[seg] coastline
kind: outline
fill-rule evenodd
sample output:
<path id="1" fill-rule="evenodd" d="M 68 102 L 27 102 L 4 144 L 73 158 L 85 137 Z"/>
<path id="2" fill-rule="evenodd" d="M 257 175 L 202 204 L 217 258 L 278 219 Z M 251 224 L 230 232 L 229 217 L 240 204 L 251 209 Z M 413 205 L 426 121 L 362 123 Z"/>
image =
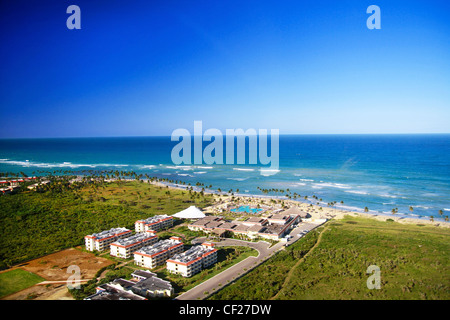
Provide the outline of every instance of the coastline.
<path id="1" fill-rule="evenodd" d="M 408 224 L 428 225 L 439 227 L 450 228 L 450 222 L 446 221 L 441 217 L 436 217 L 433 222 L 429 218 L 423 217 L 413 217 L 403 213 L 394 214 L 375 212 L 374 211 L 364 212 L 339 208 L 339 204 L 335 203 L 333 206 L 316 204 L 304 202 L 300 199 L 290 199 L 285 196 L 246 194 L 237 193 L 231 195 L 227 192 L 211 190 L 192 185 L 176 184 L 172 182 L 156 181 L 143 177 L 140 181 L 162 187 L 181 190 L 186 190 L 190 187 L 193 191 L 205 193 L 214 197 L 214 202 L 220 202 L 223 204 L 232 204 L 234 202 L 255 207 L 259 205 L 281 209 L 281 202 L 286 207 L 297 206 L 303 211 L 309 214 L 311 220 L 320 219 L 342 219 L 346 216 L 363 217 L 380 221 L 394 221 L 399 223 Z M 121 179 L 111 178 L 103 181 L 110 183 L 117 180 L 128 181 L 136 181 L 136 179 L 124 178 Z M 207 213 L 214 211 L 213 206 L 204 208 Z M 79 175 L 77 179 L 81 179 Z"/>
<path id="2" fill-rule="evenodd" d="M 234 194 L 235 201 L 242 202 L 255 206 L 259 204 L 273 206 L 272 200 L 282 201 L 290 207 L 293 206 L 297 206 L 311 216 L 311 219 L 335 219 L 339 220 L 344 218 L 345 216 L 362 217 L 382 221 L 392 221 L 404 224 L 414 224 L 434 226 L 437 227 L 450 228 L 450 222 L 438 220 L 432 221 L 428 219 L 422 218 L 406 217 L 403 215 L 388 214 L 380 213 L 360 212 L 327 207 L 322 207 L 318 205 L 306 203 L 299 200 L 294 200 L 279 196 L 255 195 Z M 204 193 L 213 195 L 216 201 L 231 202 L 232 196 L 224 192 L 220 193 L 216 191 L 205 189 Z M 188 186 L 177 185 L 172 183 L 158 182 L 154 182 L 147 180 L 143 180 L 149 183 L 159 186 L 186 190 Z M 201 189 L 192 185 L 193 191 L 200 191 Z M 209 206 L 204 210 L 209 212 Z"/>

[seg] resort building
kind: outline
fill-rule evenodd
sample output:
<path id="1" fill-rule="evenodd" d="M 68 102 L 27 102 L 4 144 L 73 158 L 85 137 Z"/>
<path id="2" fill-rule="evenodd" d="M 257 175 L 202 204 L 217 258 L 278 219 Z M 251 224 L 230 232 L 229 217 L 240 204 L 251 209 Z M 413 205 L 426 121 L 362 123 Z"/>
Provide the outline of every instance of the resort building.
<path id="1" fill-rule="evenodd" d="M 92 295 L 85 298 L 84 300 L 147 300 L 146 298 L 129 291 L 118 289 L 116 285 L 104 284 L 96 288 L 96 293 Z"/>
<path id="2" fill-rule="evenodd" d="M 151 231 L 147 231 L 142 233 L 138 233 L 130 237 L 121 239 L 115 242 L 111 243 L 110 248 L 110 254 L 117 257 L 122 258 L 127 258 L 131 257 L 132 253 L 144 246 L 153 244 L 157 242 L 158 238 L 155 233 L 156 232 Z"/>
<path id="3" fill-rule="evenodd" d="M 194 222 L 188 225 L 188 229 L 195 231 L 204 231 L 207 225 L 212 222 L 218 222 L 222 220 L 222 218 L 214 216 L 207 216 Z"/>
<path id="4" fill-rule="evenodd" d="M 37 183 L 32 184 L 26 187 L 28 188 L 26 189 L 33 190 L 43 185 L 46 185 L 50 183 L 50 181 L 48 180 L 44 180 L 46 181 L 41 181 Z"/>
<path id="5" fill-rule="evenodd" d="M 281 213 L 279 214 L 274 214 L 270 216 L 267 220 L 269 224 L 276 224 L 283 225 L 287 222 L 286 218 L 287 219 L 291 216 Z"/>
<path id="6" fill-rule="evenodd" d="M 180 237 L 170 237 L 170 239 L 162 240 L 152 245 L 143 247 L 134 253 L 134 260 L 136 265 L 147 268 L 154 268 L 160 265 L 165 264 L 166 260 L 174 255 L 183 251 L 184 247 Z"/>
<path id="7" fill-rule="evenodd" d="M 296 215 L 300 216 L 300 218 L 304 219 L 310 217 L 310 215 L 306 212 L 302 211 L 299 207 L 295 206 L 293 206 L 286 210 L 282 211 L 282 214 L 287 215 Z"/>
<path id="8" fill-rule="evenodd" d="M 151 230 L 157 231 L 165 229 L 170 227 L 173 226 L 173 217 L 166 215 L 155 215 L 157 216 L 150 217 L 144 220 L 139 220 L 135 222 L 135 231 L 138 232 L 143 232 Z"/>
<path id="9" fill-rule="evenodd" d="M 267 219 L 259 217 L 250 217 L 250 218 L 244 221 L 242 221 L 242 224 L 250 226 L 258 225 L 261 226 L 265 225 L 267 223 Z"/>
<path id="10" fill-rule="evenodd" d="M 188 250 L 182 253 L 176 254 L 172 258 L 168 259 L 166 263 L 166 267 L 169 272 L 179 274 L 185 277 L 189 277 L 199 272 L 203 269 L 216 263 L 217 261 L 217 249 L 214 248 L 214 244 L 205 242 L 201 245 L 197 245 L 192 247 Z"/>
<path id="11" fill-rule="evenodd" d="M 149 271 L 136 270 L 132 275 L 134 280 L 139 281 L 131 287 L 131 291 L 136 294 L 147 298 L 154 297 L 169 297 L 174 294 L 174 290 L 170 282 L 161 279 L 157 277 L 155 273 L 147 272 Z"/>
<path id="12" fill-rule="evenodd" d="M 0 189 L 1 194 L 9 194 L 13 192 L 15 191 L 13 190 L 19 189 L 19 186 L 10 186 L 1 188 Z"/>
<path id="13" fill-rule="evenodd" d="M 99 233 L 93 233 L 95 234 L 85 236 L 85 245 L 87 250 L 92 251 L 96 250 L 99 251 L 103 251 L 109 249 L 111 243 L 120 239 L 130 236 L 133 232 L 131 230 L 124 228 L 111 228 L 113 229 L 103 231 Z"/>
<path id="14" fill-rule="evenodd" d="M 267 218 L 268 224 L 265 225 L 263 229 L 258 232 L 258 235 L 264 238 L 275 240 L 279 240 L 293 228 L 297 223 L 301 221 L 300 215 L 291 215 L 287 214 L 283 213 L 272 215 L 271 217 Z"/>
<path id="15" fill-rule="evenodd" d="M 297 207 L 292 207 L 284 211 L 280 210 L 274 214 L 270 215 L 266 218 L 253 216 L 243 221 L 226 221 L 219 217 L 213 216 L 207 216 L 192 223 L 187 227 L 191 230 L 198 231 L 202 231 L 209 234 L 214 234 L 220 237 L 226 236 L 231 233 L 253 239 L 259 237 L 274 240 L 279 240 L 295 226 L 303 218 L 307 218 L 307 213 L 303 212 Z"/>
<path id="16" fill-rule="evenodd" d="M 156 297 L 169 297 L 174 294 L 174 290 L 170 282 L 158 278 L 155 273 L 141 270 L 137 270 L 131 274 L 132 278 L 131 280 L 127 280 L 120 278 L 116 279 L 110 283 L 101 285 L 96 288 L 96 293 L 84 299 L 86 300 L 147 300 L 147 298 Z"/>
<path id="17" fill-rule="evenodd" d="M 28 181 L 33 181 L 37 179 L 37 177 L 22 177 L 22 178 L 14 180 L 1 180 L 0 182 L 0 186 L 20 186 L 21 183 Z"/>

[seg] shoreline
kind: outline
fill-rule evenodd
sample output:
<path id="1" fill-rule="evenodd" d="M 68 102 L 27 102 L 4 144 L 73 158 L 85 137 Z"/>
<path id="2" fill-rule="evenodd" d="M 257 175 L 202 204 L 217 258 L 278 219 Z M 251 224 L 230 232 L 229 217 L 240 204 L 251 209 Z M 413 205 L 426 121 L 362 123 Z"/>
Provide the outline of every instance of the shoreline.
<path id="1" fill-rule="evenodd" d="M 221 192 L 204 188 L 203 192 L 214 196 L 215 202 L 219 201 L 231 203 L 233 196 L 236 201 L 252 206 L 262 205 L 279 208 L 281 209 L 280 201 L 291 207 L 296 206 L 310 215 L 312 219 L 341 219 L 345 216 L 364 217 L 381 221 L 393 220 L 393 221 L 406 224 L 412 224 L 427 225 L 439 227 L 450 228 L 450 222 L 446 221 L 441 217 L 436 217 L 433 222 L 427 217 L 412 217 L 405 213 L 394 214 L 374 212 L 363 212 L 352 210 L 341 209 L 337 203 L 333 206 L 321 206 L 316 204 L 304 202 L 299 199 L 289 199 L 285 196 L 246 194 L 239 193 L 232 195 L 226 192 Z M 191 185 L 176 184 L 172 182 L 155 181 L 145 178 L 139 181 L 158 186 L 181 190 L 185 190 L 189 188 L 197 192 L 201 191 L 202 187 Z M 108 183 L 116 182 L 118 180 L 130 182 L 137 179 L 124 178 L 120 179 L 114 178 L 103 180 Z"/>
<path id="2" fill-rule="evenodd" d="M 433 226 L 446 228 L 450 228 L 450 222 L 439 220 L 443 218 L 436 218 L 433 222 L 425 218 L 418 218 L 405 216 L 404 214 L 397 214 L 399 215 L 380 213 L 360 212 L 327 207 L 322 207 L 316 204 L 307 203 L 297 200 L 288 199 L 283 196 L 253 195 L 234 194 L 234 199 L 238 199 L 238 202 L 243 202 L 247 201 L 249 205 L 257 205 L 264 201 L 264 205 L 271 206 L 280 206 L 282 205 L 270 203 L 271 200 L 281 201 L 290 206 L 297 206 L 302 210 L 310 214 L 312 219 L 342 219 L 346 216 L 363 217 L 380 221 L 388 221 L 389 219 L 399 223 L 408 224 L 416 224 Z M 220 193 L 216 191 L 212 191 L 205 188 L 204 193 L 207 194 L 211 194 L 217 199 L 231 203 L 232 196 L 224 192 Z M 171 183 L 159 182 L 152 182 L 145 179 L 146 182 L 156 185 L 181 190 L 185 190 L 189 187 Z M 201 188 L 194 186 L 188 186 L 193 188 L 193 190 L 198 192 Z"/>

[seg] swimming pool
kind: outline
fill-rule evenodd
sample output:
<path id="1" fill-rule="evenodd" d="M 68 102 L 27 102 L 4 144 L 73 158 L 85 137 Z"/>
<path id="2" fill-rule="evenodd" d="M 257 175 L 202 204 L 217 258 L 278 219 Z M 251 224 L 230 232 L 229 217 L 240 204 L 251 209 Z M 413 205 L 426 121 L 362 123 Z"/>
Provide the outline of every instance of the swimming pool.
<path id="1" fill-rule="evenodd" d="M 252 213 L 256 213 L 263 210 L 264 209 L 258 208 L 252 208 L 249 206 L 241 206 L 238 208 L 232 209 L 229 211 L 234 212 L 241 212 Z"/>

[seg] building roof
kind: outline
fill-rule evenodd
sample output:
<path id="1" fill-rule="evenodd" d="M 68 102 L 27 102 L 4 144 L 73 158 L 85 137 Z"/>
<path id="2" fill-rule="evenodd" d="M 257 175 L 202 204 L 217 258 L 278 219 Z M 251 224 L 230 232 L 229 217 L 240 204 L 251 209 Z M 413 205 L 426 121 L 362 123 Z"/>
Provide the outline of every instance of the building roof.
<path id="1" fill-rule="evenodd" d="M 135 289 L 145 291 L 150 291 L 150 292 L 162 290 L 167 290 L 171 291 L 172 290 L 172 286 L 170 282 L 161 279 L 156 277 L 151 277 L 140 281 L 133 286 L 131 290 Z"/>
<path id="2" fill-rule="evenodd" d="M 145 300 L 147 299 L 143 297 L 135 294 L 131 292 L 125 291 L 118 289 L 111 285 L 107 284 L 101 286 L 101 291 L 100 291 L 84 299 L 87 300 Z"/>
<path id="3" fill-rule="evenodd" d="M 266 219 L 258 217 L 252 217 L 244 221 L 242 221 L 243 224 L 251 226 L 254 225 L 263 225 L 265 223 Z"/>
<path id="4" fill-rule="evenodd" d="M 180 241 L 176 239 L 165 239 L 167 240 L 162 240 L 153 245 L 147 246 L 142 248 L 134 253 L 135 254 L 145 255 L 151 257 L 157 256 L 157 255 L 170 249 L 176 246 L 182 245 L 184 244 Z"/>
<path id="5" fill-rule="evenodd" d="M 127 247 L 132 245 L 146 240 L 152 238 L 156 238 L 157 236 L 150 232 L 141 232 L 143 233 L 138 233 L 131 236 L 127 238 L 120 239 L 112 243 L 111 246 L 116 246 Z"/>
<path id="6" fill-rule="evenodd" d="M 140 223 L 149 224 L 157 223 L 164 220 L 171 219 L 172 219 L 172 217 L 167 215 L 157 215 L 150 217 L 144 220 L 140 220 L 136 221 L 136 223 Z"/>
<path id="7" fill-rule="evenodd" d="M 200 219 L 205 217 L 206 215 L 198 208 L 194 206 L 191 206 L 171 216 L 178 218 L 187 219 Z"/>
<path id="8" fill-rule="evenodd" d="M 261 231 L 266 227 L 256 224 L 252 226 L 247 229 L 247 231 L 252 232 L 259 232 Z"/>
<path id="9" fill-rule="evenodd" d="M 222 218 L 216 216 L 210 215 L 209 216 L 205 216 L 202 220 L 207 221 L 215 221 L 222 220 Z"/>
<path id="10" fill-rule="evenodd" d="M 248 231 L 249 227 L 249 226 L 242 224 L 237 224 L 234 228 L 233 230 L 236 231 L 242 231 L 240 232 Z"/>
<path id="11" fill-rule="evenodd" d="M 284 229 L 284 225 L 278 224 L 271 224 L 273 225 L 269 225 L 265 226 L 264 230 L 260 231 L 260 233 L 267 234 L 279 235 L 282 231 Z"/>
<path id="12" fill-rule="evenodd" d="M 268 219 L 279 220 L 285 220 L 288 215 L 281 213 L 279 214 L 274 214 Z"/>
<path id="13" fill-rule="evenodd" d="M 205 216 L 205 217 L 198 220 L 190 224 L 190 225 L 195 226 L 201 226 L 205 227 L 206 225 L 207 224 L 214 221 L 218 221 L 223 220 L 219 217 L 213 216 Z"/>
<path id="14" fill-rule="evenodd" d="M 245 222 L 260 223 L 264 222 L 265 219 L 260 217 L 250 217 L 250 218 L 245 221 Z"/>
<path id="15" fill-rule="evenodd" d="M 137 282 L 119 278 L 110 283 L 104 284 L 98 287 L 97 288 L 97 293 L 84 299 L 86 300 L 147 300 L 145 297 L 147 292 L 162 291 L 173 291 L 171 283 L 168 281 L 158 278 L 156 274 L 145 270 L 135 270 L 132 274 L 132 276 L 141 280 Z"/>
<path id="16" fill-rule="evenodd" d="M 234 227 L 238 225 L 237 224 L 232 222 L 225 222 L 221 224 L 216 228 L 230 230 L 233 230 Z"/>
<path id="17" fill-rule="evenodd" d="M 156 274 L 152 272 L 144 270 L 135 270 L 131 275 L 131 276 L 136 277 L 142 277 L 149 278 L 155 276 L 156 276 Z"/>
<path id="18" fill-rule="evenodd" d="M 176 263 L 186 264 L 187 265 L 202 257 L 210 252 L 216 251 L 218 250 L 212 247 L 214 246 L 204 245 L 196 245 L 194 246 L 193 246 L 185 252 L 174 255 L 172 258 L 167 260 L 168 261 Z"/>
<path id="19" fill-rule="evenodd" d="M 309 214 L 303 211 L 299 208 L 296 206 L 294 206 L 282 212 L 283 215 L 298 215 L 302 218 L 306 218 L 308 215 Z"/>
<path id="20" fill-rule="evenodd" d="M 204 226 L 207 228 L 214 228 L 218 227 L 224 223 L 220 221 L 211 221 Z"/>
<path id="21" fill-rule="evenodd" d="M 126 290 L 130 288 L 136 284 L 137 283 L 129 280 L 119 278 L 114 280 L 113 281 L 112 283 L 116 285 L 120 285 L 124 290 Z"/>
<path id="22" fill-rule="evenodd" d="M 217 229 L 213 229 L 212 232 L 220 236 L 226 233 L 228 231 L 224 229 L 220 229 L 216 228 Z"/>
<path id="23" fill-rule="evenodd" d="M 205 226 L 208 222 L 212 221 L 210 220 L 200 219 L 196 221 L 190 224 L 190 225 L 197 226 Z"/>
<path id="24" fill-rule="evenodd" d="M 299 216 L 287 216 L 286 221 L 284 224 L 279 224 L 275 223 L 273 224 L 265 225 L 263 230 L 262 230 L 258 233 L 265 234 L 270 234 L 279 236 L 291 225 L 295 222 L 298 217 Z"/>
<path id="25" fill-rule="evenodd" d="M 131 233 L 131 230 L 121 227 L 117 228 L 111 228 L 113 229 L 103 231 L 99 233 L 95 233 L 91 235 L 85 236 L 88 238 L 92 238 L 96 240 L 102 240 L 108 238 L 117 236 L 123 234 L 127 233 Z"/>

